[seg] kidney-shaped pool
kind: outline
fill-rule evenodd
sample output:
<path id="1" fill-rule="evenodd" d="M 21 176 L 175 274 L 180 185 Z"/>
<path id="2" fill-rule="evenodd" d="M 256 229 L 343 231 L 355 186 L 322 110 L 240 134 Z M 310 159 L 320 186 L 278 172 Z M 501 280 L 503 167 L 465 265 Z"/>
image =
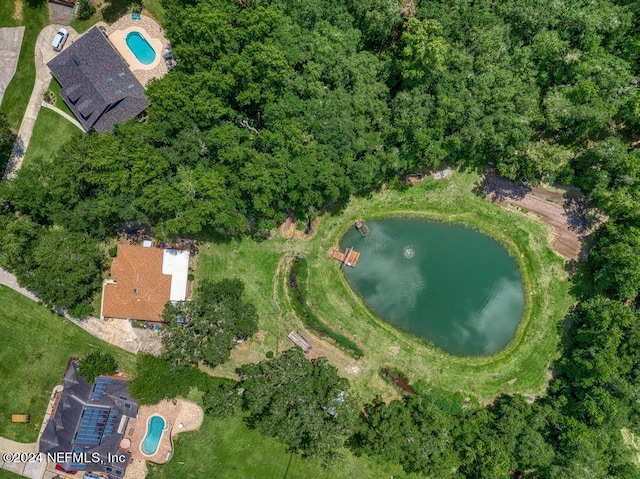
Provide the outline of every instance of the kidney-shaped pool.
<path id="1" fill-rule="evenodd" d="M 499 242 L 475 230 L 456 224 L 450 224 L 416 218 L 390 218 L 366 222 L 370 233 L 365 238 L 353 227 L 340 240 L 341 250 L 351 246 L 361 254 L 356 268 L 343 267 L 344 273 L 351 288 L 356 291 L 375 314 L 399 329 L 419 337 L 428 339 L 436 346 L 453 355 L 464 356 L 490 355 L 505 347 L 513 337 L 524 312 L 524 296 L 521 278 L 517 262 Z"/>

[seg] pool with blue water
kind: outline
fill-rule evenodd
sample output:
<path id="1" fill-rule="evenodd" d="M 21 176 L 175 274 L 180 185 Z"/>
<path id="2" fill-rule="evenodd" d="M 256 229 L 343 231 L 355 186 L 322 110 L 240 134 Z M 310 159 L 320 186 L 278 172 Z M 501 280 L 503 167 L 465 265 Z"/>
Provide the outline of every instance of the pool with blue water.
<path id="1" fill-rule="evenodd" d="M 126 35 L 126 44 L 140 63 L 147 65 L 152 64 L 156 57 L 156 53 L 149 43 L 141 33 L 136 31 L 133 31 Z"/>
<path id="2" fill-rule="evenodd" d="M 148 419 L 147 428 L 147 433 L 141 446 L 141 449 L 144 454 L 149 456 L 153 455 L 157 452 L 159 444 L 165 425 L 165 421 L 163 417 L 158 415 L 153 415 Z"/>

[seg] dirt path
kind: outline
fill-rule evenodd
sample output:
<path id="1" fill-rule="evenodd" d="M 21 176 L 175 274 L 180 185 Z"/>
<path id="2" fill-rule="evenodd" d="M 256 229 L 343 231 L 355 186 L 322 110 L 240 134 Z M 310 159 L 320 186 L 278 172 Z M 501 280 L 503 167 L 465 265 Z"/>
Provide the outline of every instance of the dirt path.
<path id="1" fill-rule="evenodd" d="M 550 242 L 551 248 L 567 259 L 576 260 L 580 258 L 583 238 L 589 231 L 592 223 L 590 219 L 591 213 L 586 205 L 586 201 L 574 192 L 567 190 L 563 193 L 548 190 L 543 187 L 532 188 L 514 183 L 493 173 L 488 173 L 483 186 L 485 193 L 490 200 L 507 208 L 514 208 L 520 212 L 529 215 L 533 214 L 536 218 L 553 228 L 553 236 Z"/>

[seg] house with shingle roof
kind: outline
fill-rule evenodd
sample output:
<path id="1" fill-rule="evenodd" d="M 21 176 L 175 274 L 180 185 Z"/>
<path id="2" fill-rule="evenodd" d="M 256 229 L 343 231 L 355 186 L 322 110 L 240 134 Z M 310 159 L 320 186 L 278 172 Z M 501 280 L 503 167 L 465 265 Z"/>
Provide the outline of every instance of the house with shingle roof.
<path id="1" fill-rule="evenodd" d="M 68 362 L 62 384 L 63 388 L 39 440 L 39 452 L 63 459 L 58 464 L 66 471 L 76 470 L 107 473 L 109 477 L 123 477 L 131 455 L 129 450 L 122 446 L 129 418 L 136 418 L 138 414 L 138 402 L 129 396 L 128 381 L 121 379 L 117 376 L 99 376 L 92 385 L 78 374 L 79 363 L 73 358 Z"/>
<path id="2" fill-rule="evenodd" d="M 118 243 L 117 255 L 113 260 L 110 271 L 111 279 L 104 282 L 101 314 L 101 318 L 132 319 L 142 321 L 162 321 L 162 313 L 167 302 L 172 301 L 185 301 L 187 294 L 187 288 L 189 264 L 189 250 L 165 249 L 148 246 L 140 246 Z"/>
<path id="3" fill-rule="evenodd" d="M 142 113 L 148 107 L 149 102 L 140 83 L 106 37 L 97 27 L 93 27 L 49 62 L 47 65 L 61 86 L 61 96 L 86 131 L 93 130 L 102 133 L 112 130 L 114 125 L 128 120 Z"/>

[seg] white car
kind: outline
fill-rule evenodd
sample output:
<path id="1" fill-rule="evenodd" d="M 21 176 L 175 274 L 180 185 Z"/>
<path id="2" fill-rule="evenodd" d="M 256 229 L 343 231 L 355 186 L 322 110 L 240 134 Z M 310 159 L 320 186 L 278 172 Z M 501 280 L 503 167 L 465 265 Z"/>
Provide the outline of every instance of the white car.
<path id="1" fill-rule="evenodd" d="M 57 33 L 56 33 L 52 42 L 52 48 L 56 51 L 61 51 L 69 35 L 68 30 L 64 28 L 60 28 Z"/>

